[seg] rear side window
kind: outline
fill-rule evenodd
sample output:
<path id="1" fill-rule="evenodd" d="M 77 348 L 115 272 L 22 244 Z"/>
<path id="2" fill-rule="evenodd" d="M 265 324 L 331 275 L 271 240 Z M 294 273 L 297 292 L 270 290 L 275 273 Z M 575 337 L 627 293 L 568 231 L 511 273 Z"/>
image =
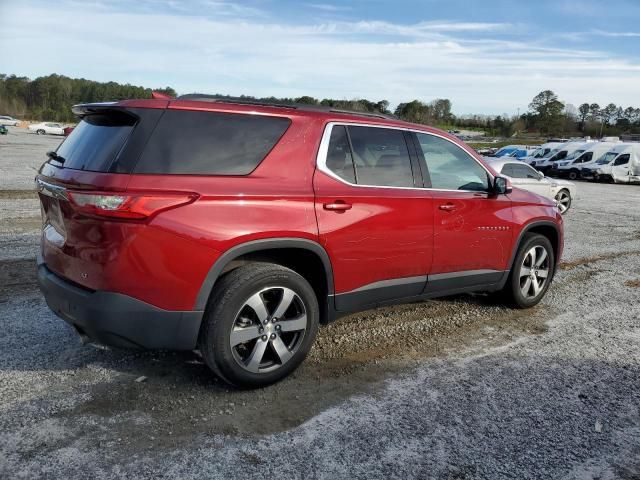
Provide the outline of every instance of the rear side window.
<path id="1" fill-rule="evenodd" d="M 136 118 L 121 112 L 111 112 L 103 114 L 86 115 L 57 150 L 57 154 L 65 159 L 64 168 L 102 172 L 108 171 L 112 163 L 124 145 L 132 131 L 136 122 Z"/>
<path id="2" fill-rule="evenodd" d="M 413 175 L 408 148 L 401 130 L 374 127 L 344 126 L 336 125 L 332 129 L 327 155 L 326 164 L 327 168 L 340 177 L 349 182 L 369 186 L 414 187 Z"/>
<path id="3" fill-rule="evenodd" d="M 356 183 L 355 173 L 351 151 L 345 126 L 335 126 L 333 127 L 327 154 L 326 165 L 331 171 L 343 179 L 350 183 Z"/>
<path id="4" fill-rule="evenodd" d="M 164 174 L 246 175 L 255 169 L 279 140 L 290 124 L 290 120 L 282 117 L 272 117 L 257 115 L 171 110 L 167 110 L 160 120 L 145 149 L 143 154 L 135 168 L 135 173 Z"/>

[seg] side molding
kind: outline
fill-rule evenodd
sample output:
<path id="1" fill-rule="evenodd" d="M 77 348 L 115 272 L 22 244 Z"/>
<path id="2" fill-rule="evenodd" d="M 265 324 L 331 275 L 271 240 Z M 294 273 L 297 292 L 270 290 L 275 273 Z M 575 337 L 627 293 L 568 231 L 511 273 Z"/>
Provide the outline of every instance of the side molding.
<path id="1" fill-rule="evenodd" d="M 239 257 L 248 253 L 289 248 L 297 248 L 307 250 L 313 252 L 321 259 L 325 272 L 327 280 L 327 291 L 330 297 L 332 296 L 334 291 L 333 274 L 331 263 L 328 254 L 320 244 L 314 241 L 308 239 L 291 237 L 292 238 L 275 238 L 255 240 L 237 245 L 228 250 L 220 256 L 212 266 L 204 280 L 199 292 L 194 306 L 194 310 L 205 310 L 206 305 L 213 287 L 224 268 L 228 263 Z"/>

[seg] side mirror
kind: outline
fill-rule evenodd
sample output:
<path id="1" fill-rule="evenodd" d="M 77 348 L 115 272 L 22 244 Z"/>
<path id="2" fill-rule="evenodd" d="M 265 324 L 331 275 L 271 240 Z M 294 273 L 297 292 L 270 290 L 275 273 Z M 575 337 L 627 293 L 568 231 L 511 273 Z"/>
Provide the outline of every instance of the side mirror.
<path id="1" fill-rule="evenodd" d="M 538 173 L 537 171 L 539 179 L 543 179 L 545 176 L 543 172 L 538 171 Z"/>
<path id="2" fill-rule="evenodd" d="M 512 192 L 512 187 L 510 183 L 507 178 L 498 176 L 499 177 L 495 177 L 494 182 L 493 189 L 495 194 L 507 194 Z"/>

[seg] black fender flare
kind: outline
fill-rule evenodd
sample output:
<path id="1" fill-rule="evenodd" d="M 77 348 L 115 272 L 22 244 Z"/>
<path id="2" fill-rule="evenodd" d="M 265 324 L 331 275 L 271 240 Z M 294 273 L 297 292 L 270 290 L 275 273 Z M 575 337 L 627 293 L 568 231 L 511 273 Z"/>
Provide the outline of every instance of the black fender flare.
<path id="1" fill-rule="evenodd" d="M 555 230 L 558 237 L 558 241 L 561 242 L 562 240 L 558 226 L 555 222 L 548 220 L 538 220 L 525 225 L 520 232 L 515 242 L 514 243 L 514 247 L 508 264 L 509 266 L 509 270 L 511 270 L 521 242 L 524 235 L 530 231 L 534 228 L 542 226 L 551 227 Z M 555 269 L 557 269 L 560 260 L 559 255 L 559 246 L 557 244 L 555 254 Z"/>
<path id="2" fill-rule="evenodd" d="M 225 267 L 230 262 L 239 257 L 248 253 L 259 252 L 265 250 L 270 250 L 290 248 L 295 248 L 307 250 L 316 254 L 320 259 L 324 267 L 325 273 L 327 280 L 327 292 L 330 297 L 334 294 L 333 271 L 329 256 L 325 249 L 318 243 L 310 239 L 291 237 L 284 238 L 272 238 L 255 240 L 239 244 L 224 252 L 214 263 L 209 270 L 199 290 L 194 308 L 195 310 L 204 311 L 213 287 Z"/>

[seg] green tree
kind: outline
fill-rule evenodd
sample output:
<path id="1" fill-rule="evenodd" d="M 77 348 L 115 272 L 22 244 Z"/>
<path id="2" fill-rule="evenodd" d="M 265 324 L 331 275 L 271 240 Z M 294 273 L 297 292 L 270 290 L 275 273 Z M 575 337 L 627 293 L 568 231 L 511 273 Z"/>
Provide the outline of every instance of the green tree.
<path id="1" fill-rule="evenodd" d="M 529 106 L 530 110 L 536 115 L 536 124 L 543 134 L 547 134 L 557 130 L 561 123 L 564 104 L 560 101 L 555 93 L 550 90 L 545 90 L 535 96 Z"/>

